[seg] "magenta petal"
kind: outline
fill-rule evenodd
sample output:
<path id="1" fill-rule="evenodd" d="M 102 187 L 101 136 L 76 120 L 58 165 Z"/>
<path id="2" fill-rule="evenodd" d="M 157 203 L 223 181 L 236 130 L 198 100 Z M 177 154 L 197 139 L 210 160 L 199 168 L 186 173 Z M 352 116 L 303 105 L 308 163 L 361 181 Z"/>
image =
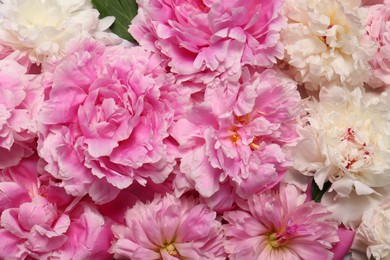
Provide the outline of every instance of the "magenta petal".
<path id="1" fill-rule="evenodd" d="M 221 170 L 212 168 L 209 162 L 207 157 L 205 155 L 204 146 L 202 146 L 197 149 L 186 155 L 182 158 L 181 169 L 183 172 L 187 173 L 188 178 L 192 179 L 195 183 L 195 188 L 201 195 L 205 197 L 209 197 L 215 193 L 219 188 L 219 177 Z"/>
<path id="2" fill-rule="evenodd" d="M 113 200 L 119 194 L 120 190 L 117 188 L 113 186 L 109 185 L 107 185 L 107 181 L 103 179 L 96 179 L 92 184 L 89 190 L 89 193 L 91 197 L 95 202 L 97 204 L 103 204 Z"/>
<path id="3" fill-rule="evenodd" d="M 31 151 L 27 148 L 15 143 L 9 150 L 2 147 L 0 147 L 0 169 L 3 169 L 17 165 L 22 159 L 23 158 L 28 156 L 32 154 L 34 152 L 32 151 Z"/>
<path id="4" fill-rule="evenodd" d="M 340 239 L 340 241 L 334 246 L 333 247 L 331 251 L 335 254 L 333 260 L 343 260 L 346 255 L 350 249 L 355 236 L 355 232 L 344 227 L 339 227 L 337 233 Z"/>
<path id="5" fill-rule="evenodd" d="M 34 225 L 46 225 L 50 226 L 53 222 L 57 216 L 57 214 L 55 206 L 51 204 L 46 201 L 34 201 L 30 203 L 26 203 L 22 204 L 19 208 L 18 220 L 20 224 L 24 229 L 28 230 L 32 229 Z"/>
<path id="6" fill-rule="evenodd" d="M 1 182 L 0 185 L 0 213 L 4 210 L 8 208 L 18 207 L 21 204 L 30 200 L 30 197 L 27 191 L 16 183 L 12 182 Z"/>
<path id="7" fill-rule="evenodd" d="M 77 113 L 78 107 L 82 102 L 85 99 L 86 95 L 82 89 L 75 87 L 71 88 L 57 88 L 52 90 L 51 97 L 50 101 L 44 104 L 39 117 L 40 122 L 47 124 L 56 124 L 70 122 L 74 121 L 77 117 Z"/>
<path id="8" fill-rule="evenodd" d="M 18 245 L 22 242 L 20 238 L 16 236 L 4 229 L 0 229 L 0 242 L 1 240 L 0 247 L 0 257 L 1 259 L 5 259 L 10 256 L 15 256 L 19 250 Z"/>
<path id="9" fill-rule="evenodd" d="M 88 146 L 88 153 L 93 157 L 109 156 L 112 152 L 114 148 L 118 146 L 118 142 L 108 139 L 86 139 L 85 142 Z"/>
<path id="10" fill-rule="evenodd" d="M 107 259 L 108 255 L 107 251 L 110 246 L 110 241 L 112 238 L 111 230 L 100 213 L 89 205 L 85 205 L 81 204 L 83 211 L 78 218 L 74 218 L 67 233 L 66 233 L 70 240 L 67 243 L 67 251 L 73 252 L 72 259 Z"/>
<path id="11" fill-rule="evenodd" d="M 50 237 L 46 236 L 46 234 L 40 230 L 34 228 L 30 232 L 29 236 L 28 237 L 28 244 L 27 244 L 29 249 L 36 252 L 50 252 L 59 248 L 63 245 L 64 245 L 68 238 L 65 234 L 60 234 L 56 236 Z"/>
<path id="12" fill-rule="evenodd" d="M 1 216 L 1 226 L 7 230 L 11 233 L 19 237 L 24 238 L 27 236 L 28 232 L 22 229 L 22 228 L 19 223 L 18 218 L 18 209 L 14 208 L 12 209 L 8 209 L 3 212 Z"/>
<path id="13" fill-rule="evenodd" d="M 215 212 L 207 210 L 202 206 L 198 206 L 191 209 L 191 210 L 183 223 L 182 222 L 178 231 L 179 236 L 177 238 L 182 241 L 189 241 L 201 239 L 206 238 L 210 232 L 209 228 L 210 224 L 214 220 L 216 216 Z M 196 230 L 192 228 L 196 226 Z"/>

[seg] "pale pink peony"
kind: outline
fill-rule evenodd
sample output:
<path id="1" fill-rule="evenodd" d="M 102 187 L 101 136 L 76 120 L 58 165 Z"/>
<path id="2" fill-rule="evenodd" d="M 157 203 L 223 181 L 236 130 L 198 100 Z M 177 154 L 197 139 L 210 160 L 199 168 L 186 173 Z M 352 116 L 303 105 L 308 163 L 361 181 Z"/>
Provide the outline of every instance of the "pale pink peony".
<path id="1" fill-rule="evenodd" d="M 243 198 L 270 188 L 280 181 L 290 163 L 289 159 L 283 149 L 285 145 L 294 142 L 297 136 L 296 129 L 296 119 L 298 115 L 300 98 L 294 83 L 283 78 L 282 74 L 272 70 L 267 70 L 261 73 L 244 70 L 240 82 L 228 82 L 222 83 L 218 86 L 211 86 L 206 90 L 205 101 L 188 112 L 187 116 L 173 125 L 171 134 L 178 141 L 182 156 L 180 170 L 184 175 L 179 175 L 175 182 L 176 188 L 182 192 L 192 188 L 199 192 L 202 197 L 210 198 L 227 182 L 234 187 L 235 193 Z M 215 198 L 225 199 L 218 195 L 210 200 L 214 204 L 220 204 Z"/>
<path id="2" fill-rule="evenodd" d="M 135 260 L 148 259 L 162 259 L 166 260 L 185 259 L 227 259 L 223 247 L 223 242 L 222 227 L 220 222 L 216 220 L 216 213 L 208 208 L 203 204 L 198 204 L 191 198 L 187 199 L 183 197 L 179 199 L 169 194 L 164 197 L 156 197 L 152 202 L 145 204 L 140 202 L 126 212 L 125 218 L 126 222 L 126 226 L 118 225 L 114 225 L 113 228 L 115 239 L 110 250 L 114 255 L 115 258 L 121 259 L 126 258 Z"/>
<path id="3" fill-rule="evenodd" d="M 332 218 L 345 226 L 350 229 L 355 230 L 358 228 L 362 221 L 362 217 L 364 212 L 370 209 L 376 208 L 380 206 L 380 205 L 389 201 L 390 195 L 390 184 L 379 188 L 375 188 L 375 193 L 363 196 L 356 194 L 352 193 L 346 197 L 340 197 L 335 191 L 331 192 L 326 192 L 321 199 L 321 203 L 328 208 L 328 210 L 332 212 Z"/>
<path id="4" fill-rule="evenodd" d="M 390 228 L 389 224 L 390 222 L 390 205 L 388 200 L 383 204 L 377 207 L 368 209 L 363 213 L 362 222 L 358 229 L 356 233 L 356 239 L 361 245 L 359 249 L 366 252 L 367 259 L 390 259 L 390 233 L 389 235 Z"/>
<path id="5" fill-rule="evenodd" d="M 387 86 L 390 85 L 390 17 L 390 1 L 387 0 L 382 4 L 373 5 L 369 7 L 368 16 L 366 22 L 366 29 L 367 33 L 373 41 L 377 42 L 379 46 L 375 55 L 370 62 L 371 67 L 370 80 L 370 86 L 375 87 Z"/>
<path id="6" fill-rule="evenodd" d="M 299 84 L 303 84 L 309 91 L 317 91 L 323 86 L 336 85 L 350 87 L 362 86 L 369 80 L 369 61 L 376 51 L 377 45 L 365 34 L 365 9 L 360 6 L 360 0 L 285 0 L 284 13 L 288 20 L 288 26 L 282 31 L 281 40 L 285 47 L 285 60 L 288 64 L 287 69 Z"/>
<path id="7" fill-rule="evenodd" d="M 26 68 L 11 59 L 4 59 L 0 61 L 0 152 L 0 156 L 8 159 L 0 159 L 0 169 L 15 165 L 24 157 L 32 154 L 32 149 L 34 140 L 37 136 L 37 126 L 36 117 L 40 106 L 43 100 L 43 89 L 39 84 L 39 76 L 31 75 L 26 75 Z"/>
<path id="8" fill-rule="evenodd" d="M 376 189 L 390 184 L 390 133 L 386 130 L 390 122 L 389 109 L 389 95 L 385 91 L 379 95 L 373 95 L 362 88 L 356 88 L 352 91 L 345 88 L 335 86 L 320 89 L 319 99 L 306 100 L 305 107 L 307 114 L 298 131 L 300 135 L 300 141 L 293 149 L 294 167 L 306 176 L 313 176 L 321 191 L 328 180 L 332 183 L 330 191 L 335 190 L 338 196 L 350 198 L 350 193 L 361 195 L 378 194 Z"/>
<path id="9" fill-rule="evenodd" d="M 230 255 L 230 259 L 325 259 L 332 259 L 333 254 L 329 251 L 334 243 L 338 242 L 337 229 L 338 226 L 336 222 L 332 222 L 327 220 L 329 213 L 325 207 L 312 201 L 305 203 L 306 194 L 302 194 L 292 185 L 281 185 L 279 190 L 270 190 L 258 195 L 255 195 L 248 199 L 248 211 L 240 210 L 232 211 L 224 213 L 224 218 L 228 223 L 224 227 L 226 238 L 225 249 Z"/>
<path id="10" fill-rule="evenodd" d="M 0 44 L 7 46 L 27 57 L 29 63 L 41 64 L 48 59 L 59 59 L 64 55 L 67 44 L 73 39 L 79 39 L 92 37 L 108 44 L 121 42 L 120 38 L 114 34 L 106 31 L 114 21 L 114 17 L 106 17 L 99 20 L 99 12 L 93 6 L 90 0 L 70 0 L 66 1 L 46 0 L 2 0 L 0 3 Z"/>
<path id="11" fill-rule="evenodd" d="M 54 258 L 65 259 L 85 259 L 89 257 L 99 257 L 99 259 L 109 259 L 108 249 L 112 234 L 110 230 L 110 226 L 92 205 L 79 202 L 81 198 L 74 198 L 67 194 L 63 188 L 57 186 L 51 177 L 44 173 L 37 173 L 42 170 L 39 166 L 37 155 L 21 161 L 19 165 L 2 170 L 0 177 L 0 189 L 1 193 L 0 204 L 1 225 L 0 230 L 0 259 L 50 259 Z"/>
<path id="12" fill-rule="evenodd" d="M 133 20 L 129 30 L 136 40 L 144 47 L 164 54 L 172 71 L 181 75 L 192 75 L 199 72 L 203 72 L 215 75 L 225 72 L 229 74 L 240 74 L 242 65 L 246 64 L 269 67 L 276 63 L 276 58 L 283 58 L 283 48 L 279 41 L 279 32 L 285 24 L 285 19 L 280 13 L 282 1 L 278 0 L 274 1 L 237 0 L 229 1 L 202 0 L 190 1 L 179 0 L 173 1 L 149 0 L 147 1 L 137 1 L 139 6 L 138 14 Z"/>
<path id="13" fill-rule="evenodd" d="M 160 88 L 171 83 L 171 79 L 165 76 L 164 69 L 159 66 L 161 62 L 157 55 L 152 54 L 139 47 L 127 48 L 118 46 L 108 47 L 94 41 L 76 42 L 65 58 L 51 67 L 52 72 L 47 74 L 48 96 L 39 117 L 43 125 L 38 147 L 39 154 L 47 163 L 46 170 L 59 180 L 69 194 L 76 196 L 88 194 L 99 204 L 113 200 L 120 190 L 128 187 L 135 181 L 144 185 L 148 180 L 157 183 L 163 182 L 172 170 L 175 161 L 166 140 L 168 136 L 167 129 L 173 117 L 173 111 L 167 102 L 160 98 Z"/>

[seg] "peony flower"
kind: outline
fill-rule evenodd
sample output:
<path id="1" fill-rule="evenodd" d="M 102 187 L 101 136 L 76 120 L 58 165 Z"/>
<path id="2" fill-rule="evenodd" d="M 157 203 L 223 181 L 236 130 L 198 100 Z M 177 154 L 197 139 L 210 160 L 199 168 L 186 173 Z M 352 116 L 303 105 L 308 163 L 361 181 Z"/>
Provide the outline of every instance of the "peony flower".
<path id="1" fill-rule="evenodd" d="M 36 117 L 40 106 L 43 100 L 43 88 L 39 86 L 39 76 L 26 75 L 26 68 L 19 64 L 15 61 L 10 59 L 4 59 L 0 61 L 0 149 L 0 153 L 3 158 L 8 158 L 3 163 L 0 158 L 0 169 L 15 165 L 24 157 L 32 154 L 32 144 L 37 135 L 37 126 Z"/>
<path id="2" fill-rule="evenodd" d="M 389 27 L 390 23 L 390 1 L 385 1 L 383 4 L 373 5 L 369 7 L 368 15 L 366 23 L 366 29 L 367 33 L 372 40 L 378 43 L 378 49 L 374 56 L 370 62 L 371 68 L 370 79 L 370 83 L 369 81 L 371 87 L 380 87 L 386 85 L 390 85 L 390 79 L 389 75 L 390 71 L 390 37 L 389 39 L 390 31 Z"/>
<path id="3" fill-rule="evenodd" d="M 376 188 L 382 187 L 390 183 L 390 134 L 387 129 L 390 124 L 389 105 L 387 93 L 379 95 L 370 95 L 360 88 L 351 91 L 338 87 L 322 88 L 319 94 L 319 101 L 311 100 L 306 103 L 306 109 L 308 114 L 306 118 L 306 124 L 299 129 L 301 139 L 294 149 L 294 167 L 305 175 L 312 176 L 321 190 L 325 182 L 331 181 L 330 191 L 335 190 L 340 197 L 348 197 L 351 192 L 361 195 L 377 193 Z"/>
<path id="4" fill-rule="evenodd" d="M 335 242 L 338 242 L 337 229 L 337 223 L 327 220 L 329 213 L 325 207 L 313 201 L 305 203 L 306 194 L 302 194 L 292 185 L 281 185 L 279 190 L 269 190 L 263 193 L 253 196 L 248 199 L 248 211 L 240 210 L 225 212 L 223 217 L 228 223 L 224 225 L 224 229 L 226 237 L 225 250 L 229 253 L 230 259 L 332 259 L 333 254 L 329 250 Z"/>
<path id="5" fill-rule="evenodd" d="M 375 188 L 375 193 L 370 194 L 362 196 L 351 192 L 349 196 L 345 197 L 339 196 L 336 191 L 326 192 L 323 196 L 320 203 L 327 207 L 330 212 L 332 212 L 331 218 L 341 223 L 348 228 L 354 230 L 358 228 L 362 221 L 362 217 L 364 212 L 369 209 L 378 207 L 382 204 L 387 202 L 390 197 L 390 184 L 382 187 Z"/>
<path id="6" fill-rule="evenodd" d="M 5 242 L 2 245 L 2 258 L 8 255 L 12 255 L 19 259 L 24 259 L 30 256 L 37 258 L 41 258 L 49 256 L 51 252 L 59 248 L 66 243 L 67 237 L 65 233 L 69 225 L 69 217 L 58 213 L 56 206 L 46 201 L 43 197 L 37 196 L 30 202 L 23 203 L 19 208 L 11 208 L 4 211 L 1 216 L 0 239 Z"/>
<path id="7" fill-rule="evenodd" d="M 288 0 L 285 2 L 284 13 L 288 18 L 288 26 L 282 31 L 281 38 L 286 50 L 285 60 L 289 65 L 288 70 L 300 84 L 304 84 L 307 89 L 312 90 L 318 90 L 321 86 L 332 84 L 351 87 L 356 86 L 361 86 L 368 81 L 368 63 L 372 56 L 376 50 L 376 46 L 365 34 L 364 26 L 365 22 L 364 10 L 359 7 L 359 1 L 325 0 Z"/>
<path id="8" fill-rule="evenodd" d="M 3 212 L 1 219 L 0 237 L 2 241 L 2 245 L 0 245 L 0 253 L 1 257 L 7 259 L 11 255 L 19 259 L 25 259 L 30 257 L 38 259 L 60 258 L 69 259 L 85 259 L 89 257 L 109 258 L 108 249 L 111 236 L 110 231 L 103 218 L 96 210 L 89 206 L 85 206 L 76 213 L 60 213 L 54 204 L 50 203 L 41 197 L 35 197 L 32 202 L 23 204 L 18 208 L 8 209 Z"/>
<path id="9" fill-rule="evenodd" d="M 110 247 L 110 242 L 113 238 L 111 230 L 111 222 L 107 220 L 98 212 L 93 203 L 83 203 L 78 204 L 72 211 L 68 213 L 70 217 L 70 223 L 66 233 L 67 239 L 66 243 L 60 248 L 51 252 L 51 258 L 56 259 L 112 259 L 112 256 L 107 252 Z"/>
<path id="10" fill-rule="evenodd" d="M 146 48 L 163 54 L 167 60 L 171 71 L 180 75 L 189 75 L 192 79 L 198 72 L 204 72 L 206 81 L 216 75 L 226 72 L 230 75 L 241 73 L 241 67 L 246 64 L 265 67 L 269 67 L 276 63 L 276 58 L 283 58 L 283 48 L 279 41 L 279 32 L 285 24 L 285 19 L 280 13 L 282 1 L 246 0 L 222 1 L 205 0 L 187 1 L 180 0 L 175 1 L 147 0 L 149 1 L 137 1 L 139 7 L 137 16 L 133 20 L 129 30 L 131 34 L 140 44 Z"/>
<path id="11" fill-rule="evenodd" d="M 17 165 L 0 170 L 0 216 L 3 211 L 12 208 L 18 208 L 22 204 L 26 202 L 31 202 L 31 198 L 33 194 L 37 194 L 46 188 L 39 189 L 38 168 L 37 164 L 38 160 L 38 157 L 33 155 L 27 158 L 22 159 Z"/>
<path id="12" fill-rule="evenodd" d="M 208 86 L 203 103 L 195 107 L 184 117 L 172 126 L 171 135 L 178 141 L 182 156 L 179 170 L 185 175 L 176 180 L 176 187 L 182 191 L 193 188 L 204 198 L 210 198 L 227 182 L 235 188 L 235 192 L 244 199 L 253 194 L 269 189 L 280 181 L 290 163 L 289 159 L 283 149 L 285 145 L 294 142 L 297 136 L 296 129 L 296 119 L 298 115 L 300 98 L 294 83 L 283 78 L 282 74 L 272 70 L 266 70 L 261 73 L 244 70 L 240 82 L 222 82 L 216 86 Z M 213 204 L 221 204 L 217 201 L 211 199 Z M 217 195 L 221 200 L 225 198 Z"/>
<path id="13" fill-rule="evenodd" d="M 41 131 L 38 148 L 40 156 L 47 162 L 46 170 L 59 180 L 68 193 L 78 197 L 88 193 L 99 205 L 114 199 L 120 190 L 128 187 L 135 181 L 143 185 L 148 181 L 162 183 L 172 170 L 175 163 L 173 153 L 167 143 L 168 129 L 173 116 L 173 112 L 167 101 L 160 99 L 160 88 L 167 84 L 172 84 L 171 78 L 167 77 L 160 65 L 159 57 L 146 51 L 140 47 L 128 48 L 117 46 L 107 47 L 94 41 L 75 42 L 74 46 L 62 60 L 54 64 L 47 74 L 48 97 L 44 104 L 40 114 L 40 121 L 44 124 Z"/>
<path id="14" fill-rule="evenodd" d="M 53 179 L 48 179 L 49 175 L 42 173 L 37 173 L 40 169 L 37 156 L 33 156 L 28 159 L 24 159 L 16 166 L 3 170 L 0 175 L 0 189 L 1 193 L 0 204 L 1 225 L 0 230 L 0 259 L 53 259 L 84 259 L 91 257 L 108 258 L 109 254 L 107 252 L 112 235 L 108 224 L 91 204 L 79 202 L 81 198 L 74 198 L 66 194 L 64 190 L 56 185 Z"/>
<path id="15" fill-rule="evenodd" d="M 91 2 L 88 0 L 77 1 L 73 0 L 64 1 L 48 0 L 4 0 L 0 2 L 0 43 L 27 54 L 31 62 L 39 64 L 49 57 L 57 59 L 64 55 L 67 43 L 72 39 L 79 39 L 83 37 L 94 37 L 106 41 L 107 43 L 121 41 L 113 34 L 103 33 L 114 21 L 114 17 L 109 17 L 99 20 L 98 18 L 99 14 L 97 10 L 93 8 Z"/>
<path id="16" fill-rule="evenodd" d="M 390 205 L 387 201 L 387 203 L 376 208 L 371 208 L 365 211 L 363 215 L 361 224 L 357 230 L 356 234 L 357 240 L 367 247 L 366 252 L 368 260 L 372 258 L 379 260 L 380 259 L 388 259 L 390 256 L 390 225 L 389 227 L 390 219 Z"/>
<path id="17" fill-rule="evenodd" d="M 172 260 L 177 259 L 225 259 L 226 257 L 223 247 L 223 241 L 222 228 L 220 222 L 216 220 L 216 213 L 208 209 L 205 205 L 196 203 L 193 199 L 177 198 L 172 195 L 167 195 L 164 197 L 157 197 L 151 202 L 147 204 L 139 202 L 132 208 L 127 211 L 125 215 L 126 226 L 114 225 L 113 232 L 115 237 L 110 252 L 114 254 L 114 258 L 121 259 L 126 258 L 135 260 L 146 259 L 168 259 Z"/>

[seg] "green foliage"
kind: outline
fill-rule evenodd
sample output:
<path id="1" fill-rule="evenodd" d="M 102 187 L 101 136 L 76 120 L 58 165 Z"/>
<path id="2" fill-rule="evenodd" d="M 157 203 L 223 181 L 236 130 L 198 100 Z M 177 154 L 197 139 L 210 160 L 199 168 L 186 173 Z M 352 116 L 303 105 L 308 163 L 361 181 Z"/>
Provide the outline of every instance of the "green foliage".
<path id="1" fill-rule="evenodd" d="M 320 190 L 318 186 L 314 180 L 313 178 L 312 185 L 312 199 L 316 202 L 320 202 L 322 198 L 322 197 L 326 191 L 330 188 L 331 184 L 331 182 L 329 181 L 325 183 L 322 190 Z"/>
<path id="2" fill-rule="evenodd" d="M 112 32 L 122 38 L 130 41 L 135 42 L 134 38 L 132 37 L 128 31 L 128 28 L 132 20 L 137 14 L 138 6 L 135 0 L 92 0 L 92 2 L 95 7 L 100 13 L 100 17 L 103 18 L 107 16 L 113 16 L 116 18 L 114 23 L 110 28 Z"/>

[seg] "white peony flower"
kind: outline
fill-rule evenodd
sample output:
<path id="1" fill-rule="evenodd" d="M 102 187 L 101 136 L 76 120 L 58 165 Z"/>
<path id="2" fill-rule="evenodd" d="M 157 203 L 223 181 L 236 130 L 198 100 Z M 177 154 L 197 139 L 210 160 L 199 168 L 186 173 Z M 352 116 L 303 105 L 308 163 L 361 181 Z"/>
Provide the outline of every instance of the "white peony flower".
<path id="1" fill-rule="evenodd" d="M 288 19 L 288 25 L 282 33 L 281 38 L 286 50 L 285 61 L 289 64 L 289 68 L 296 80 L 310 90 L 318 90 L 320 86 L 333 84 L 347 86 L 359 86 L 368 81 L 368 62 L 376 51 L 375 43 L 370 40 L 365 34 L 365 22 L 366 10 L 358 6 L 361 1 L 343 0 L 286 0 L 284 8 L 284 12 Z"/>
<path id="2" fill-rule="evenodd" d="M 59 58 L 63 55 L 66 45 L 71 39 L 85 37 L 93 37 L 102 39 L 111 42 L 120 42 L 120 38 L 113 34 L 103 33 L 114 21 L 114 17 L 109 17 L 99 20 L 99 14 L 97 10 L 93 8 L 89 0 L 68 0 L 64 1 L 52 0 L 2 0 L 0 3 L 0 44 L 11 47 L 14 50 L 26 52 L 31 62 L 39 64 L 43 62 L 47 57 Z"/>
<path id="3" fill-rule="evenodd" d="M 336 191 L 339 197 L 347 197 L 352 191 L 358 195 L 364 195 L 377 193 L 375 188 L 384 186 L 390 183 L 390 106 L 388 92 L 380 95 L 370 95 L 364 92 L 364 88 L 357 88 L 351 91 L 340 87 L 328 87 L 320 89 L 319 102 L 315 100 L 307 100 L 306 107 L 307 114 L 306 123 L 299 131 L 301 139 L 293 149 L 294 167 L 302 173 L 309 176 L 313 176 L 318 186 L 322 189 L 325 182 L 330 181 L 332 184 L 329 191 Z"/>
<path id="4" fill-rule="evenodd" d="M 362 217 L 364 212 L 369 209 L 378 207 L 385 202 L 389 201 L 390 195 L 390 184 L 382 187 L 375 188 L 376 193 L 371 194 L 362 196 L 355 193 L 350 193 L 349 197 L 341 197 L 334 191 L 330 192 L 326 192 L 321 199 L 321 203 L 332 213 L 331 218 L 332 219 L 341 223 L 346 227 L 350 229 L 355 230 L 358 228 L 362 221 Z"/>
<path id="5" fill-rule="evenodd" d="M 390 259 L 390 204 L 388 203 L 380 207 L 369 209 L 364 212 L 361 225 L 359 227 L 356 233 L 356 239 L 363 244 L 367 246 L 366 252 L 368 259 L 374 258 L 375 259 Z"/>

